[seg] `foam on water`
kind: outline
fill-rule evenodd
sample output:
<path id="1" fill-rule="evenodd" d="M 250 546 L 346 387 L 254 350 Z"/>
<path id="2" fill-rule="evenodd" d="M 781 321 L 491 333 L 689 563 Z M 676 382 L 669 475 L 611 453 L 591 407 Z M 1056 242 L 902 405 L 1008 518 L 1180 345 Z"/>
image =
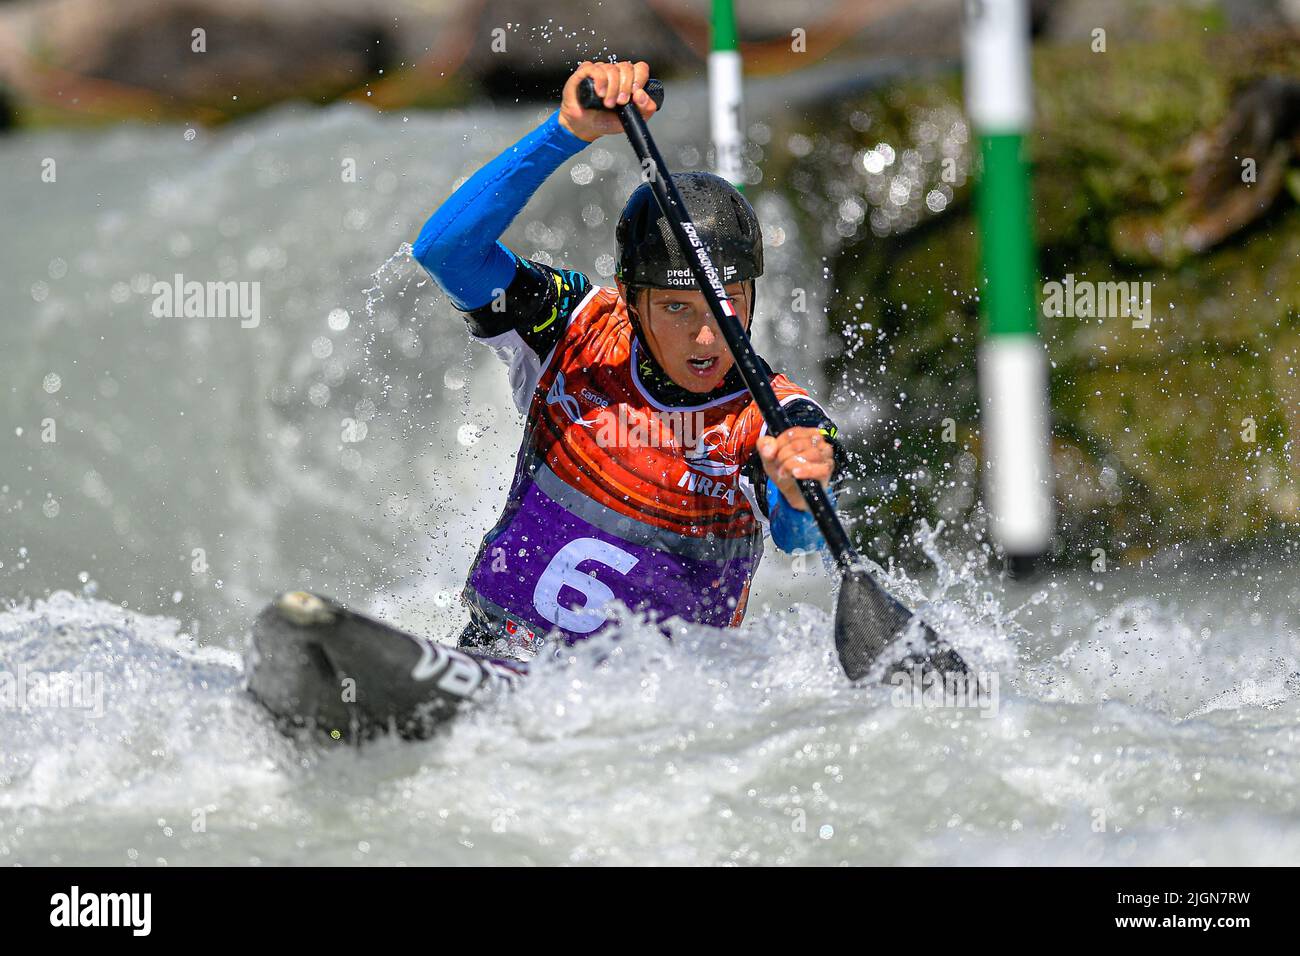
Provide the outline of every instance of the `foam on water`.
<path id="1" fill-rule="evenodd" d="M 1091 623 L 1081 639 L 1039 654 L 991 653 L 1012 632 L 1033 647 L 1030 631 L 964 571 L 945 595 L 932 594 L 931 612 L 966 626 L 947 632 L 970 658 L 1009 660 L 992 710 L 907 708 L 890 687 L 851 688 L 837 669 L 826 610 L 806 604 L 758 615 L 737 632 L 679 626 L 671 643 L 630 617 L 617 632 L 541 662 L 517 694 L 464 714 L 441 738 L 421 743 L 382 741 L 359 751 L 292 744 L 275 733 L 243 694 L 239 654 L 196 645 L 175 622 L 64 593 L 0 614 L 0 639 L 27 670 L 102 672 L 107 703 L 101 718 L 56 708 L 0 714 L 6 747 L 0 787 L 0 855 L 13 862 L 178 863 L 309 862 L 617 863 L 1244 862 L 1259 858 L 1240 840 L 1263 835 L 1276 862 L 1296 847 L 1297 688 L 1294 632 L 1266 635 L 1245 655 L 1193 658 L 1197 642 L 1177 613 L 1126 599 Z"/>
<path id="2" fill-rule="evenodd" d="M 450 186 L 522 133 L 538 112 L 481 110 L 402 118 L 346 106 L 318 112 L 281 110 L 187 141 L 179 128 L 23 135 L 0 142 L 2 160 L 36 169 L 42 157 L 78 152 L 80 171 L 37 199 L 16 177 L 0 181 L 0 202 L 34 230 L 0 261 L 0 310 L 24 320 L 0 322 L 5 394 L 0 480 L 0 595 L 19 602 L 0 614 L 0 672 L 101 675 L 103 716 L 72 707 L 0 708 L 0 861 L 9 863 L 654 862 L 708 863 L 1223 862 L 1295 858 L 1300 597 L 1289 551 L 1269 562 L 1053 577 L 1026 588 L 1003 585 L 980 553 L 948 553 L 942 529 L 917 531 L 934 572 L 917 577 L 890 568 L 888 583 L 983 671 L 998 676 L 996 710 L 906 707 L 889 687 L 851 688 L 839 674 L 831 639 L 832 579 L 770 552 L 759 572 L 747 624 L 734 633 L 685 628 L 670 645 L 638 623 L 540 666 L 516 695 L 466 715 L 435 741 L 351 749 L 301 748 L 278 735 L 241 691 L 244 630 L 261 603 L 288 586 L 321 590 L 403 626 L 446 638 L 465 619 L 455 599 L 469 561 L 504 500 L 520 430 L 500 365 L 466 340 L 462 322 L 403 249 Z M 637 177 L 630 154 L 601 143 L 545 187 L 506 237 L 515 249 L 607 277 L 614 217 Z M 819 256 L 777 204 L 759 210 L 788 240 L 771 249 L 757 332 L 770 359 L 804 381 L 818 358 L 777 316 L 778 291 L 819 280 Z M 196 280 L 259 279 L 265 318 L 256 330 L 218 319 L 154 320 L 147 281 L 178 272 Z M 662 139 L 670 159 L 707 137 L 701 90 L 677 97 Z M 340 184 L 342 159 L 356 159 L 361 182 Z M 78 595 L 65 592 L 82 572 L 100 583 Z M 57 442 L 40 440 L 47 417 L 58 424 Z"/>

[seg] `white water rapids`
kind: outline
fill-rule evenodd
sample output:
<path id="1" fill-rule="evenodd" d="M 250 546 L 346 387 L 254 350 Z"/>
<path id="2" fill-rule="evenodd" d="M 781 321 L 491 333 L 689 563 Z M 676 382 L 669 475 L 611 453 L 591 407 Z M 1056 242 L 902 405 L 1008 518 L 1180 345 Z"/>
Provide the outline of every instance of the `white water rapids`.
<path id="1" fill-rule="evenodd" d="M 463 614 L 454 601 L 470 558 L 503 502 L 521 427 L 501 370 L 402 248 L 453 185 L 540 118 L 536 109 L 380 116 L 351 106 L 318 111 L 280 110 L 214 133 L 141 127 L 21 134 L 0 142 L 7 234 L 0 276 L 0 593 L 0 671 L 60 688 L 60 673 L 87 676 L 85 707 L 0 705 L 0 863 L 185 864 L 304 863 L 1284 863 L 1300 859 L 1300 589 L 1289 550 L 1212 563 L 1187 558 L 1010 586 L 934 541 L 937 572 L 892 583 L 1000 683 L 994 708 L 899 707 L 889 688 L 851 689 L 838 671 L 830 638 L 831 579 L 817 566 L 797 575 L 770 547 L 744 628 L 732 633 L 689 628 L 670 645 L 630 624 L 615 648 L 607 639 L 540 666 L 517 695 L 471 714 L 433 742 L 305 751 L 278 735 L 241 691 L 246 624 L 272 593 L 292 586 L 318 590 L 408 627 L 451 636 Z M 556 174 L 506 236 L 515 249 L 610 279 L 613 222 L 637 175 L 624 142 L 606 139 Z M 780 203 L 767 197 L 758 210 L 779 233 L 760 292 L 759 346 L 775 365 L 808 382 L 817 355 L 797 346 L 818 334 L 776 314 L 777 293 L 803 283 L 822 297 L 820 263 Z M 152 281 L 260 281 L 261 320 L 154 318 Z M 678 168 L 701 165 L 702 97 L 671 99 L 662 136 Z M 40 180 L 45 159 L 56 160 L 57 182 Z M 356 161 L 358 183 L 340 181 L 346 160 Z"/>

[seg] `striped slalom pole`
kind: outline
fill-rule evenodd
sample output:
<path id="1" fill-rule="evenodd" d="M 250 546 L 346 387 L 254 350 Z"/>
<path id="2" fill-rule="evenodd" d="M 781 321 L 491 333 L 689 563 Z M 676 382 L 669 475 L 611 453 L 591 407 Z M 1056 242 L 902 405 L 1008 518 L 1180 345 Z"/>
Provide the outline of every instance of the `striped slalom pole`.
<path id="1" fill-rule="evenodd" d="M 1030 175 L 1024 154 L 1025 134 L 1032 122 L 1031 86 L 1027 0 L 974 0 L 967 2 L 964 53 L 966 106 L 983 164 L 976 195 L 981 252 L 983 335 L 977 362 L 981 397 L 985 488 L 994 542 L 1004 551 L 1011 573 L 1026 573 L 1049 550 L 1053 524 L 1046 354 L 1037 333 L 1035 253 L 1032 230 Z"/>
<path id="2" fill-rule="evenodd" d="M 711 137 L 714 147 L 714 172 L 743 190 L 743 138 L 741 130 L 742 88 L 742 66 L 732 0 L 712 0 L 711 49 L 708 62 Z"/>

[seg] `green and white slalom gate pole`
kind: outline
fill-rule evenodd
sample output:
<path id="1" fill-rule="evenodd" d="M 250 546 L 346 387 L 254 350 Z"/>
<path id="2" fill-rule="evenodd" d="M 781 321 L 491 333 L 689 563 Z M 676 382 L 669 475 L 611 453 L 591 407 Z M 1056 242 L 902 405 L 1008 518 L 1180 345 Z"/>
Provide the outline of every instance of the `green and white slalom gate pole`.
<path id="1" fill-rule="evenodd" d="M 739 189 L 743 189 L 743 139 L 741 130 L 742 88 L 742 66 L 732 0 L 712 0 L 711 49 L 708 62 L 711 137 L 715 152 L 714 171 Z"/>
<path id="2" fill-rule="evenodd" d="M 1049 548 L 1053 526 L 1046 357 L 1036 329 L 1036 266 L 1032 230 L 1030 176 L 1024 155 L 1024 139 L 1032 119 L 1028 0 L 967 0 L 964 62 L 967 108 L 984 167 L 976 190 L 983 285 L 981 298 L 985 332 L 977 361 L 981 396 L 985 487 L 995 543 L 1004 551 L 1011 573 L 1026 572 Z"/>

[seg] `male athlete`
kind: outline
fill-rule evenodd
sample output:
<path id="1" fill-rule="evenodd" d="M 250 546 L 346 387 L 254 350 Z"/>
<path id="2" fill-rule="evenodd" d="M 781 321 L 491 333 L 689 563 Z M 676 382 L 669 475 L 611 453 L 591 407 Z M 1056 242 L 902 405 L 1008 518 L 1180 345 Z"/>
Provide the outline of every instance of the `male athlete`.
<path id="1" fill-rule="evenodd" d="M 502 516 L 485 538 L 463 591 L 472 616 L 460 645 L 527 659 L 553 631 L 570 642 L 590 636 L 606 623 L 605 605 L 615 600 L 661 620 L 673 616 L 714 626 L 736 626 L 743 620 L 750 585 L 762 555 L 765 530 L 784 551 L 825 546 L 795 482 L 805 477 L 828 484 L 836 467 L 836 427 L 804 390 L 779 374 L 772 381 L 795 427 L 771 437 L 647 183 L 629 198 L 617 227 L 616 288 L 598 287 L 583 274 L 519 258 L 497 240 L 548 175 L 600 136 L 623 131 L 613 113 L 578 106 L 577 85 L 588 76 L 607 107 L 631 103 L 647 118 L 657 109 L 643 88 L 650 74 L 646 63 L 586 63 L 566 81 L 559 111 L 465 182 L 429 219 L 414 246 L 415 256 L 465 315 L 471 334 L 506 360 L 516 405 L 527 417 L 514 478 Z M 673 177 L 746 330 L 763 261 L 760 225 L 750 204 L 729 183 L 706 172 Z"/>

